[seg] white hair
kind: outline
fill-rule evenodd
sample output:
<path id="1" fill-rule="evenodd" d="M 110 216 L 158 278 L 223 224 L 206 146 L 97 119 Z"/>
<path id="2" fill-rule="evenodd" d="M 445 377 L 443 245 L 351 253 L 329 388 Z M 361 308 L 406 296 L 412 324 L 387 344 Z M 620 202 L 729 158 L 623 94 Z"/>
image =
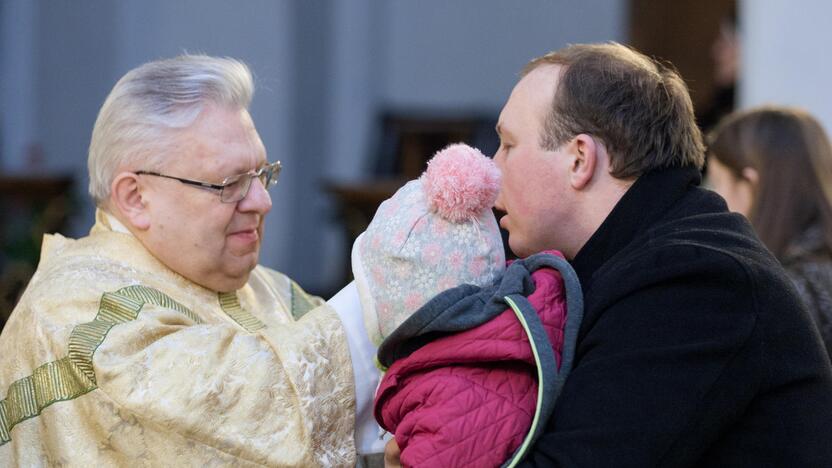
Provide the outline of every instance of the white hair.
<path id="1" fill-rule="evenodd" d="M 245 64 L 234 59 L 213 57 L 202 55 L 184 55 L 174 58 L 150 62 L 130 71 L 117 82 L 102 106 L 93 129 L 88 158 L 89 192 L 98 206 L 108 201 L 112 181 L 119 169 L 138 170 L 159 170 L 166 149 L 173 144 L 177 129 L 187 128 L 195 121 L 205 104 L 213 103 L 235 108 L 248 109 L 254 90 L 251 73 Z"/>

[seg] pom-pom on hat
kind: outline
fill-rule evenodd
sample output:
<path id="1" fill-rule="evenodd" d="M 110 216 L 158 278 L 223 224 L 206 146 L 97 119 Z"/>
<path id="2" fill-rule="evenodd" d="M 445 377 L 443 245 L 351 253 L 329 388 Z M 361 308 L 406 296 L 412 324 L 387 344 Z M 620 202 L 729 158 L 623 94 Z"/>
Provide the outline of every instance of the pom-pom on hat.
<path id="1" fill-rule="evenodd" d="M 438 152 L 428 163 L 427 169 L 419 179 L 409 182 L 381 205 L 367 229 L 354 243 L 352 255 L 352 266 L 362 304 L 365 322 L 372 342 L 378 344 L 415 311 L 438 293 L 464 283 L 482 286 L 491 283 L 501 275 L 505 268 L 504 248 L 497 224 L 491 210 L 499 191 L 500 173 L 492 161 L 475 148 L 462 144 L 454 144 Z"/>

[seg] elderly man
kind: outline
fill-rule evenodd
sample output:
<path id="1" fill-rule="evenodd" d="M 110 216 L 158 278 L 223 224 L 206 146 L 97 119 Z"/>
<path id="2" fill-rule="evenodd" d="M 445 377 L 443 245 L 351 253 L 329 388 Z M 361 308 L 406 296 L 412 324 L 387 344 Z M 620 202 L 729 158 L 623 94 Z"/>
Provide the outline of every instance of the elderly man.
<path id="1" fill-rule="evenodd" d="M 762 245 L 743 216 L 729 213 L 720 196 L 698 187 L 704 151 L 686 87 L 677 73 L 620 44 L 574 45 L 536 59 L 528 65 L 502 111 L 497 128 L 502 143 L 495 157 L 503 177 L 497 207 L 505 212 L 499 223 L 509 232 L 509 245 L 521 257 L 547 249 L 560 249 L 574 266 L 583 287 L 585 308 L 573 368 L 541 436 L 525 462 L 535 466 L 674 466 L 832 466 L 832 437 L 828 434 L 832 413 L 832 372 L 816 329 L 779 264 Z M 387 451 L 389 465 L 396 463 L 397 446 L 391 441 Z"/>
<path id="2" fill-rule="evenodd" d="M 43 464 L 88 466 L 137 465 L 198 466 L 211 464 L 340 466 L 354 464 L 354 391 L 347 339 L 338 315 L 283 275 L 257 265 L 265 217 L 272 205 L 268 191 L 277 181 L 281 163 L 269 160 L 247 109 L 254 89 L 247 67 L 235 60 L 198 56 L 183 56 L 142 65 L 121 78 L 108 97 L 96 121 L 89 152 L 90 192 L 99 208 L 89 236 L 76 240 L 47 235 L 39 268 L 0 337 L 0 465 L 30 466 Z"/>

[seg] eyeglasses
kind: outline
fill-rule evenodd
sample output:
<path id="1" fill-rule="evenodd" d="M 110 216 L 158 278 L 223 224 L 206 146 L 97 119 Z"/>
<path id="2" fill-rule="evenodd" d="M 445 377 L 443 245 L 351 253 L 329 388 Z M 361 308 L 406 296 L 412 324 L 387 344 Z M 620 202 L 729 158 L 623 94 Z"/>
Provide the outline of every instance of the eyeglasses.
<path id="1" fill-rule="evenodd" d="M 279 174 L 282 167 L 280 161 L 275 162 L 264 166 L 259 169 L 228 177 L 220 184 L 214 184 L 205 182 L 186 179 L 149 171 L 136 171 L 135 174 L 140 175 L 151 175 L 176 180 L 184 184 L 190 185 L 207 190 L 219 191 L 220 200 L 224 203 L 234 203 L 238 202 L 246 197 L 248 193 L 254 178 L 258 178 L 266 190 L 277 184 Z"/>

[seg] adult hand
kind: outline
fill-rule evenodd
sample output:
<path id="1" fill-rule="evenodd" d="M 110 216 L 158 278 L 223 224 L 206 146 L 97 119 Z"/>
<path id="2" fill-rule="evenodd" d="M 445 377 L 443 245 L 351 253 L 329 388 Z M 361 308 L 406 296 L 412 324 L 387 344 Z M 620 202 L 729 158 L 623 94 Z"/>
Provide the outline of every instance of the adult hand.
<path id="1" fill-rule="evenodd" d="M 385 464 L 385 468 L 401 468 L 400 455 L 400 451 L 399 447 L 396 442 L 395 438 L 393 438 L 385 445 L 384 460 Z"/>

